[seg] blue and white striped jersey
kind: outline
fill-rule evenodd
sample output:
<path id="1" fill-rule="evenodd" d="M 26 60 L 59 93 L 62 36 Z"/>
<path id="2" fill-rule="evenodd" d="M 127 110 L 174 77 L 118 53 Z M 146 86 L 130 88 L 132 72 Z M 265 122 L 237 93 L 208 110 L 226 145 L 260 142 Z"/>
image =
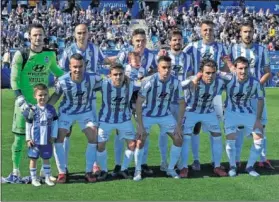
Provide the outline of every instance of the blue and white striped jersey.
<path id="1" fill-rule="evenodd" d="M 151 76 L 147 77 L 146 77 L 142 83 L 142 85 L 138 95 L 145 98 L 142 109 L 143 111 L 142 115 L 144 116 L 151 117 L 162 117 L 171 114 L 170 109 L 170 103 L 175 101 L 176 100 L 180 100 L 184 99 L 184 95 L 180 82 L 175 76 L 171 75 L 170 76 L 169 80 L 165 82 L 160 81 L 159 75 L 160 74 L 156 73 Z"/>
<path id="2" fill-rule="evenodd" d="M 141 57 L 141 65 L 147 72 L 150 68 L 154 68 L 158 67 L 156 65 L 155 58 L 155 54 L 152 53 L 149 49 L 145 48 L 145 49 L 142 56 Z M 123 51 L 118 54 L 118 62 L 119 62 L 123 65 L 129 64 L 128 63 L 128 56 L 130 51 Z"/>
<path id="3" fill-rule="evenodd" d="M 62 95 L 63 93 L 63 98 L 61 102 L 59 107 L 59 111 L 60 113 L 64 113 L 70 115 L 80 114 L 85 112 L 92 111 L 92 101 L 94 98 L 95 93 L 95 89 L 100 87 L 102 78 L 98 75 L 95 73 L 89 73 L 85 72 L 83 81 L 79 83 L 72 81 L 71 76 L 69 71 L 68 73 L 59 78 L 56 84 L 55 85 L 55 91 L 58 95 Z"/>
<path id="4" fill-rule="evenodd" d="M 101 108 L 99 112 L 99 121 L 101 122 L 112 123 L 120 123 L 125 122 L 131 119 L 131 115 L 130 102 L 133 92 L 134 85 L 132 81 L 129 84 L 125 84 L 121 87 L 114 87 L 110 78 L 105 80 L 103 80 L 101 88 L 102 98 L 102 103 Z"/>
<path id="5" fill-rule="evenodd" d="M 128 64 L 128 65 L 125 66 L 125 75 L 129 77 L 134 83 L 134 85 L 135 89 L 133 90 L 139 90 L 141 86 L 141 79 L 142 81 L 143 77 L 146 77 L 147 75 L 147 70 L 142 67 L 137 68 L 133 68 L 132 66 Z"/>
<path id="6" fill-rule="evenodd" d="M 234 112 L 245 113 L 255 113 L 252 106 L 251 105 L 251 99 L 255 97 L 259 100 L 264 99 L 265 96 L 263 87 L 262 86 L 257 78 L 250 76 L 247 80 L 243 82 L 239 82 L 236 75 L 234 74 L 231 80 L 227 83 L 225 87 L 226 89 L 226 97 L 225 106 L 226 110 L 229 110 Z"/>
<path id="7" fill-rule="evenodd" d="M 225 45 L 217 42 L 213 42 L 213 43 L 209 45 L 207 44 L 203 44 L 203 40 L 198 40 L 200 41 L 192 42 L 184 48 L 183 52 L 184 52 L 190 55 L 193 65 L 193 73 L 196 74 L 199 72 L 200 68 L 200 64 L 203 59 L 210 59 L 214 60 L 217 64 L 217 69 L 221 71 L 224 66 L 224 62 L 222 60 L 223 57 L 229 55 L 227 49 Z"/>
<path id="8" fill-rule="evenodd" d="M 70 58 L 73 54 L 77 53 L 81 54 L 84 58 L 85 62 L 85 68 L 87 72 L 96 72 L 99 70 L 98 65 L 98 64 L 103 62 L 106 56 L 105 56 L 99 48 L 95 45 L 91 43 L 88 43 L 88 45 L 85 51 L 81 51 L 78 47 L 76 43 L 72 43 L 67 49 L 65 49 L 59 62 L 60 67 L 65 71 L 68 72 L 69 70 L 69 64 Z"/>
<path id="9" fill-rule="evenodd" d="M 224 81 L 220 78 L 217 76 L 215 80 L 210 84 L 206 84 L 203 80 L 200 80 L 198 84 L 197 89 L 196 90 L 190 82 L 185 88 L 185 92 L 184 90 L 186 103 L 187 104 L 186 111 L 191 112 L 193 112 L 201 114 L 211 113 L 215 110 L 214 107 L 213 100 L 215 96 L 221 94 L 222 90 L 224 86 Z"/>
<path id="10" fill-rule="evenodd" d="M 264 46 L 257 44 L 254 43 L 251 48 L 246 48 L 241 44 L 235 44 L 231 46 L 229 51 L 232 61 L 239 57 L 240 56 L 247 58 L 249 62 L 250 72 L 253 76 L 260 80 L 262 76 L 264 73 L 264 68 L 269 66 L 270 64 L 270 60 L 269 55 L 267 50 Z"/>
<path id="11" fill-rule="evenodd" d="M 36 145 L 46 145 L 50 143 L 50 138 L 52 137 L 56 138 L 58 134 L 58 127 L 57 120 L 58 118 L 54 107 L 48 104 L 43 107 L 39 107 L 38 105 L 35 106 L 33 119 L 26 119 L 26 140 L 33 140 Z"/>
<path id="12" fill-rule="evenodd" d="M 171 59 L 172 70 L 172 74 L 178 78 L 181 81 L 185 80 L 188 72 L 192 72 L 192 64 L 190 55 L 187 54 L 181 51 L 180 54 L 176 55 L 170 50 L 168 50 L 167 53 L 168 55 Z M 156 56 L 156 62 L 158 66 L 158 62 L 157 60 L 159 57 L 160 56 Z"/>

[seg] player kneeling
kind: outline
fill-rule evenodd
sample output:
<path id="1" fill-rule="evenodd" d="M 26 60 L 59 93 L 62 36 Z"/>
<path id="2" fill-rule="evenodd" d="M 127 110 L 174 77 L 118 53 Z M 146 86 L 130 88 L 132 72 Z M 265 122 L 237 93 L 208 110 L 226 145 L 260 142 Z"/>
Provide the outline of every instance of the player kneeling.
<path id="1" fill-rule="evenodd" d="M 37 101 L 37 105 L 33 109 L 34 114 L 33 118 L 26 118 L 26 139 L 28 147 L 28 156 L 30 159 L 30 172 L 33 186 L 41 186 L 40 182 L 37 178 L 37 172 L 36 163 L 39 156 L 43 159 L 43 167 L 45 175 L 45 183 L 50 186 L 56 185 L 50 180 L 50 165 L 49 160 L 52 156 L 52 144 L 54 140 L 57 136 L 58 131 L 58 127 L 57 120 L 58 118 L 54 107 L 46 103 L 48 99 L 48 90 L 46 85 L 42 84 L 37 84 L 34 88 L 34 96 Z M 23 113 L 29 113 L 28 111 Z"/>
<path id="2" fill-rule="evenodd" d="M 108 141 L 110 132 L 115 129 L 118 131 L 119 139 L 122 140 L 122 139 L 126 140 L 127 146 L 121 168 L 120 172 L 116 173 L 126 179 L 132 178 L 128 171 L 128 167 L 133 158 L 134 154 L 135 146 L 135 133 L 133 125 L 131 120 L 132 112 L 130 106 L 130 102 L 133 92 L 134 86 L 133 81 L 129 82 L 127 78 L 125 78 L 124 69 L 121 64 L 113 64 L 110 68 L 110 73 L 109 78 L 103 81 L 101 86 L 102 100 L 102 106 L 99 113 L 99 118 L 98 141 L 98 146 L 97 161 L 102 170 L 98 180 L 105 180 L 108 175 L 106 142 Z"/>

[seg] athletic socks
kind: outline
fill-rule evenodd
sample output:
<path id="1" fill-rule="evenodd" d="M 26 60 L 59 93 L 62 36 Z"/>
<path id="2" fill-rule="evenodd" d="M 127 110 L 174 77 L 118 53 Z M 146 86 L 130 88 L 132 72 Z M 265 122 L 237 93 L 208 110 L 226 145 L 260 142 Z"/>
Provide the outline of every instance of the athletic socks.
<path id="1" fill-rule="evenodd" d="M 99 165 L 100 166 L 102 171 L 108 172 L 107 163 L 107 150 L 105 150 L 102 152 L 97 151 L 97 157 Z"/>
<path id="2" fill-rule="evenodd" d="M 236 167 L 236 161 L 235 159 L 236 155 L 235 140 L 226 140 L 226 151 L 229 161 L 230 167 Z"/>
<path id="3" fill-rule="evenodd" d="M 198 134 L 192 134 L 191 143 L 192 149 L 193 159 L 195 160 L 199 160 L 199 151 L 200 139 L 200 135 Z"/>
<path id="4" fill-rule="evenodd" d="M 145 148 L 140 149 L 136 148 L 135 151 L 135 170 L 137 171 L 141 171 L 142 160 L 144 149 Z"/>
<path id="5" fill-rule="evenodd" d="M 246 168 L 251 167 L 253 167 L 262 150 L 263 146 L 263 139 L 257 139 L 259 140 L 254 140 L 253 145 L 251 146 L 249 159 L 248 160 Z"/>
<path id="6" fill-rule="evenodd" d="M 212 142 L 213 158 L 214 166 L 216 167 L 220 167 L 220 165 L 222 157 L 222 137 L 220 136 L 216 137 L 212 137 L 211 140 L 212 138 Z"/>
<path id="7" fill-rule="evenodd" d="M 134 152 L 128 149 L 126 151 L 125 149 L 125 154 L 123 160 L 122 166 L 121 167 L 121 171 L 126 170 L 129 166 L 129 165 L 133 158 L 134 154 Z"/>
<path id="8" fill-rule="evenodd" d="M 165 162 L 165 163 L 167 162 L 167 158 L 168 144 L 168 135 L 166 133 L 162 134 L 160 132 L 159 138 L 158 136 L 159 141 L 158 139 L 158 144 L 161 156 L 161 162 Z"/>
<path id="9" fill-rule="evenodd" d="M 168 168 L 168 170 L 173 170 L 175 165 L 176 165 L 180 157 L 181 153 L 182 147 L 178 147 L 174 145 L 172 145 L 170 153 L 170 160 Z"/>
<path id="10" fill-rule="evenodd" d="M 96 150 L 97 144 L 93 144 L 89 143 L 87 144 L 86 153 L 86 172 L 91 172 L 93 167 L 93 165 L 96 160 Z"/>

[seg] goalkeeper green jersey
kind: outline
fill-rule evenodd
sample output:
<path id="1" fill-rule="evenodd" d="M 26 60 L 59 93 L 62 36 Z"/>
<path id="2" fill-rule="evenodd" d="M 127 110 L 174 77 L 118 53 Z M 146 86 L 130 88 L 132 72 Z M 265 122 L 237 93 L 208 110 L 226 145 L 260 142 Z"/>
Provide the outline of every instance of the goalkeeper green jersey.
<path id="1" fill-rule="evenodd" d="M 37 53 L 30 50 L 29 57 L 23 68 L 23 58 L 21 52 L 19 51 L 16 52 L 13 58 L 11 70 L 11 86 L 13 90 L 20 90 L 24 96 L 27 102 L 32 104 L 36 104 L 36 101 L 33 95 L 33 89 L 34 85 L 41 83 L 48 85 L 49 81 L 49 74 L 51 73 L 58 77 L 65 73 L 61 69 L 57 64 L 55 52 L 51 50 L 47 49 L 43 49 L 41 52 Z"/>

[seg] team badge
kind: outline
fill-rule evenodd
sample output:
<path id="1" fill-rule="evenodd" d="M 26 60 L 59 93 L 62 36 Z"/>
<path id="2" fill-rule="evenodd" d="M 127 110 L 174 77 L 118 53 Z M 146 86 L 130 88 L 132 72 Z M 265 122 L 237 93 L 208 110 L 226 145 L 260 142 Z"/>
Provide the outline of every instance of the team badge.
<path id="1" fill-rule="evenodd" d="M 47 63 L 49 62 L 49 58 L 47 57 L 45 57 L 44 62 Z"/>
<path id="2" fill-rule="evenodd" d="M 90 49 L 89 54 L 89 56 L 92 57 L 93 55 L 93 53 Z"/>
<path id="3" fill-rule="evenodd" d="M 84 86 L 85 84 L 85 88 L 88 88 L 89 87 L 89 83 L 87 82 L 85 82 Z"/>

